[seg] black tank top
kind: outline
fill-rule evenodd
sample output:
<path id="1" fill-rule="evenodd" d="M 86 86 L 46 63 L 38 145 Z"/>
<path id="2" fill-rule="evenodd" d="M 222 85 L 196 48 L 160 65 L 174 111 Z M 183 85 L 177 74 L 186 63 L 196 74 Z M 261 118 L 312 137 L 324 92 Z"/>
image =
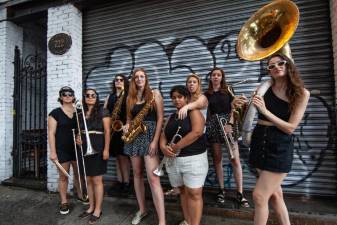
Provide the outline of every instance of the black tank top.
<path id="1" fill-rule="evenodd" d="M 208 92 L 205 92 L 205 96 L 207 97 L 209 103 L 208 106 L 208 110 L 210 114 L 211 115 L 224 113 L 226 114 L 230 113 L 231 109 L 231 103 L 233 99 L 233 98 L 230 94 L 224 93 L 223 93 L 220 91 L 215 91 L 217 92 L 213 92 L 213 94 L 209 94 Z"/>
<path id="2" fill-rule="evenodd" d="M 272 113 L 279 118 L 285 121 L 288 121 L 290 117 L 289 103 L 283 100 L 276 96 L 272 90 L 272 88 L 270 87 L 265 94 L 263 98 L 264 98 L 266 108 Z M 259 113 L 258 114 L 258 119 L 269 121 L 263 114 Z"/>
<path id="3" fill-rule="evenodd" d="M 107 108 L 109 111 L 111 115 L 112 111 L 113 113 L 114 107 L 120 96 L 118 96 L 118 98 L 116 93 L 112 93 L 111 95 L 110 93 L 107 104 Z M 119 115 L 119 119 L 125 124 L 126 120 L 126 104 L 127 92 L 125 92 L 123 101 L 121 107 Z"/>
<path id="4" fill-rule="evenodd" d="M 154 106 L 153 105 L 152 109 L 149 110 L 147 114 L 144 118 L 144 121 L 155 121 L 157 120 L 157 116 L 156 111 Z M 132 118 L 133 118 L 142 110 L 145 105 L 146 102 L 139 104 L 135 104 L 132 109 L 131 112 Z"/>
<path id="5" fill-rule="evenodd" d="M 170 116 L 165 128 L 164 132 L 168 142 L 170 142 L 175 134 L 176 134 L 178 127 L 181 126 L 181 128 L 178 133 L 179 134 L 183 137 L 187 135 L 192 129 L 192 127 L 190 119 L 189 110 L 188 115 L 185 119 L 181 120 L 177 120 L 177 116 L 175 113 Z M 177 156 L 180 157 L 191 156 L 200 154 L 206 151 L 206 141 L 203 133 L 203 135 L 201 136 L 195 141 L 191 144 L 182 149 L 179 155 Z"/>

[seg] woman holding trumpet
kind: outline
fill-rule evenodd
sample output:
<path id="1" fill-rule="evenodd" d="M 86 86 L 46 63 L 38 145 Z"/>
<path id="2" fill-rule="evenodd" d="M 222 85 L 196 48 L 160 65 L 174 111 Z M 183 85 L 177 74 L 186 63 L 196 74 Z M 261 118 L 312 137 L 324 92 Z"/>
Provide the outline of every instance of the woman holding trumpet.
<path id="1" fill-rule="evenodd" d="M 90 148 L 89 144 L 91 144 L 92 152 L 85 152 L 85 156 L 84 159 L 88 185 L 89 208 L 78 216 L 81 218 L 85 218 L 89 217 L 89 224 L 94 224 L 101 217 L 102 211 L 102 204 L 104 192 L 103 179 L 102 175 L 106 173 L 107 167 L 107 161 L 109 157 L 110 129 L 110 117 L 109 113 L 101 108 L 99 104 L 99 96 L 95 89 L 89 88 L 84 91 L 83 111 L 81 115 L 85 117 L 79 120 L 83 121 L 80 125 L 81 135 L 83 137 L 77 137 L 76 144 L 83 144 L 83 149 L 85 150 Z M 86 137 L 89 133 L 89 142 Z M 86 122 L 84 124 L 84 118 Z M 85 132 L 89 132 L 86 135 Z"/>
<path id="2" fill-rule="evenodd" d="M 253 197 L 255 208 L 254 225 L 263 225 L 267 224 L 269 211 L 268 206 L 269 199 L 274 210 L 281 225 L 290 225 L 288 212 L 283 197 L 281 183 L 291 168 L 293 157 L 293 141 L 292 134 L 299 124 L 303 116 L 308 103 L 310 94 L 304 87 L 303 83 L 295 66 L 291 60 L 286 56 L 281 54 L 274 54 L 267 61 L 267 68 L 272 80 L 272 84 L 263 97 L 257 95 L 253 96 L 252 102 L 258 110 L 258 121 L 252 135 L 249 160 L 250 164 L 257 169 L 258 173 L 257 182 L 253 192 Z"/>
<path id="3" fill-rule="evenodd" d="M 108 193 L 110 195 L 114 192 L 124 193 L 128 193 L 130 188 L 129 180 L 130 172 L 130 160 L 128 156 L 124 154 L 124 143 L 121 138 L 123 133 L 122 130 L 111 130 L 110 155 L 116 157 L 116 165 L 118 182 L 116 186 L 109 190 Z M 117 74 L 114 79 L 112 85 L 112 92 L 106 100 L 104 107 L 110 112 L 111 116 L 114 121 L 111 121 L 113 127 L 118 127 L 126 123 L 126 103 L 128 87 L 128 81 L 126 77 L 122 74 Z M 117 126 L 113 125 L 117 123 Z"/>
<path id="4" fill-rule="evenodd" d="M 222 129 L 220 126 L 220 121 L 225 120 L 228 122 L 223 125 L 224 132 L 228 133 L 228 137 L 232 137 L 233 126 L 232 119 L 233 121 L 232 113 L 233 109 L 232 105 L 234 98 L 231 94 L 232 89 L 226 84 L 224 71 L 220 68 L 213 68 L 209 74 L 209 80 L 208 89 L 205 94 L 209 102 L 206 132 L 207 137 L 212 149 L 213 160 L 218 181 L 220 187 L 220 191 L 217 195 L 217 202 L 223 204 L 225 200 L 224 179 L 223 174 L 222 155 L 221 144 L 225 142 Z M 249 203 L 243 195 L 243 184 L 242 171 L 239 153 L 238 144 L 236 140 L 230 139 L 231 144 L 226 146 L 229 154 L 229 158 L 233 168 L 234 177 L 237 189 L 237 200 L 242 207 L 249 207 Z"/>
<path id="5" fill-rule="evenodd" d="M 62 106 L 51 111 L 48 117 L 48 140 L 50 148 L 50 154 L 49 159 L 56 163 L 59 163 L 67 173 L 69 173 L 70 165 L 72 165 L 74 174 L 74 184 L 77 191 L 78 199 L 83 201 L 83 196 L 81 191 L 79 187 L 78 178 L 76 159 L 74 145 L 72 135 L 72 131 L 76 126 L 76 122 L 74 114 L 74 109 L 73 105 L 75 98 L 73 89 L 67 86 L 63 86 L 59 91 L 59 96 L 58 101 Z M 58 188 L 61 200 L 60 211 L 59 209 L 60 214 L 64 215 L 69 213 L 69 206 L 67 198 L 68 176 L 62 172 L 61 168 L 59 168 L 59 177 Z"/>
<path id="6" fill-rule="evenodd" d="M 205 119 L 199 110 L 189 110 L 186 117 L 181 121 L 178 117 L 178 111 L 183 107 L 187 105 L 190 94 L 187 88 L 181 85 L 177 85 L 172 88 L 170 92 L 171 99 L 177 110 L 177 112 L 172 114 L 168 119 L 165 127 L 160 139 L 160 147 L 164 155 L 170 158 L 166 165 L 166 169 L 168 173 L 170 182 L 174 188 L 178 187 L 180 190 L 180 196 L 182 209 L 184 217 L 184 221 L 179 224 L 183 225 L 189 224 L 192 225 L 196 225 L 200 224 L 202 214 L 203 206 L 202 190 L 208 171 L 208 164 L 206 146 L 206 141 L 203 134 Z M 176 140 L 178 136 L 180 140 Z"/>

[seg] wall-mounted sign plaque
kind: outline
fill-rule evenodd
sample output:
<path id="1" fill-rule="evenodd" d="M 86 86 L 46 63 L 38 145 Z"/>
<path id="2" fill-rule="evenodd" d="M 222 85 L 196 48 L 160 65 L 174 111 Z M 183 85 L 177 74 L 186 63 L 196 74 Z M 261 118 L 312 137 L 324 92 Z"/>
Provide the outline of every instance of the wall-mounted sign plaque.
<path id="1" fill-rule="evenodd" d="M 51 38 L 48 43 L 48 47 L 51 53 L 58 55 L 61 55 L 67 52 L 70 48 L 72 44 L 72 40 L 70 35 L 63 33 L 59 33 L 51 37 Z"/>

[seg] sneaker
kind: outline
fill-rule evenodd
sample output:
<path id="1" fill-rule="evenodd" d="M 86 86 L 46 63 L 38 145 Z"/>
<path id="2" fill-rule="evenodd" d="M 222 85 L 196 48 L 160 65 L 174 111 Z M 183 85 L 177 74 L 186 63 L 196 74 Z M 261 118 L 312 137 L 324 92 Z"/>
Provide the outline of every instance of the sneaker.
<path id="1" fill-rule="evenodd" d="M 122 193 L 127 194 L 129 194 L 131 187 L 130 183 L 123 183 L 122 189 Z"/>
<path id="2" fill-rule="evenodd" d="M 62 204 L 61 204 L 59 212 L 61 213 L 59 214 L 65 215 L 69 213 L 70 212 L 69 208 L 69 204 L 68 203 L 64 203 Z"/>
<path id="3" fill-rule="evenodd" d="M 141 213 L 141 211 L 137 211 L 137 212 L 132 220 L 132 224 L 135 225 L 139 224 L 144 217 L 147 216 L 147 212 Z"/>
<path id="4" fill-rule="evenodd" d="M 222 188 L 217 195 L 217 202 L 221 204 L 224 204 L 225 200 L 225 192 Z"/>
<path id="5" fill-rule="evenodd" d="M 184 220 L 180 222 L 179 225 L 189 225 L 186 220 Z"/>
<path id="6" fill-rule="evenodd" d="M 118 182 L 107 191 L 108 195 L 108 196 L 112 197 L 110 196 L 115 196 L 117 194 L 121 193 L 123 189 L 123 185 L 124 187 L 123 183 L 118 181 Z"/>
<path id="7" fill-rule="evenodd" d="M 89 204 L 89 200 L 87 196 L 83 198 L 81 198 L 77 197 L 77 201 L 81 202 L 83 205 L 88 205 Z"/>

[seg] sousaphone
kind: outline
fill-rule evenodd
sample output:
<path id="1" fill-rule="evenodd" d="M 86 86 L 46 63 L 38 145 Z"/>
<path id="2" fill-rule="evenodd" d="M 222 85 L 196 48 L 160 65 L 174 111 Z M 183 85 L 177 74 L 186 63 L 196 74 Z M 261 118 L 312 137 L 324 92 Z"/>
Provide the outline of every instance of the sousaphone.
<path id="1" fill-rule="evenodd" d="M 237 53 L 240 58 L 250 61 L 254 61 L 261 60 L 277 52 L 280 52 L 292 59 L 290 48 L 288 42 L 294 34 L 299 22 L 299 10 L 294 2 L 287 0 L 276 0 L 271 3 L 266 5 L 256 12 L 243 26 L 239 34 L 237 42 Z M 257 111 L 256 107 L 250 102 L 242 124 L 242 139 L 244 145 L 249 146 L 250 144 L 254 118 Z M 255 94 L 263 96 L 268 89 L 272 84 L 272 80 L 268 80 L 260 85 Z"/>

